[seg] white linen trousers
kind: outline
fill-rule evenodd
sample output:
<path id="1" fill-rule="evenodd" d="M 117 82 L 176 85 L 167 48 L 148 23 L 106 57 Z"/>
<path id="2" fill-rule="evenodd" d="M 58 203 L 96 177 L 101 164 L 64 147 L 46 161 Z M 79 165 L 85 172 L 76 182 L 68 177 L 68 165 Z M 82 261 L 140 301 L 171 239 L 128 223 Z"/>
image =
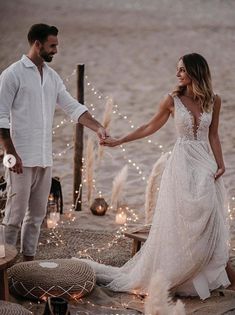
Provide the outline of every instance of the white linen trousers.
<path id="1" fill-rule="evenodd" d="M 46 214 L 48 198 L 51 185 L 51 179 L 52 167 L 23 167 L 23 174 L 18 174 L 13 172 L 8 169 L 6 170 L 6 174 L 8 197 L 5 209 L 5 216 L 2 223 L 6 226 L 5 232 L 6 234 L 6 243 L 16 246 L 18 235 L 21 227 L 21 252 L 26 256 L 34 256 L 36 252 L 40 231 L 40 227 Z"/>

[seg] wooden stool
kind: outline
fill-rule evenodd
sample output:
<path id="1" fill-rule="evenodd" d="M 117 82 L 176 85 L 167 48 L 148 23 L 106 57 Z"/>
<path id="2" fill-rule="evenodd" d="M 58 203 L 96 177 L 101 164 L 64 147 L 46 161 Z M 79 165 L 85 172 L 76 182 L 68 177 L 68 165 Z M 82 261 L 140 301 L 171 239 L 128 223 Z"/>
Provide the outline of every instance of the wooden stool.
<path id="1" fill-rule="evenodd" d="M 145 242 L 148 236 L 150 228 L 150 225 L 146 226 L 143 226 L 136 230 L 132 231 L 128 231 L 124 233 L 125 236 L 131 238 L 129 239 L 133 239 L 132 253 L 132 257 L 133 256 L 140 250 L 141 246 L 142 243 Z"/>
<path id="2" fill-rule="evenodd" d="M 0 258 L 0 300 L 4 300 L 8 301 L 9 299 L 9 292 L 8 283 L 7 268 L 8 268 L 13 265 L 14 262 L 18 253 L 15 247 L 11 245 L 6 244 L 5 249 L 6 255 L 4 258 Z"/>

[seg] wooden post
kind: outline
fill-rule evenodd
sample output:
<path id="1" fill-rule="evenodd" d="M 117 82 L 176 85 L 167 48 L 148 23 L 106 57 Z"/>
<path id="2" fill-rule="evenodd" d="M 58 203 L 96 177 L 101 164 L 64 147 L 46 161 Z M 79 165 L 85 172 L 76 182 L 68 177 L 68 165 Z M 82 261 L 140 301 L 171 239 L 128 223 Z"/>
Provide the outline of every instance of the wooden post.
<path id="1" fill-rule="evenodd" d="M 76 123 L 75 131 L 74 150 L 74 180 L 73 195 L 73 199 L 76 211 L 81 211 L 82 207 L 82 187 L 80 187 L 80 186 L 82 182 L 82 173 L 81 169 L 82 169 L 83 147 L 83 127 L 80 123 Z M 84 74 L 85 66 L 86 65 L 82 64 L 77 66 L 77 97 L 78 101 L 82 104 L 84 104 Z M 77 201 L 78 193 L 80 190 L 80 195 Z"/>

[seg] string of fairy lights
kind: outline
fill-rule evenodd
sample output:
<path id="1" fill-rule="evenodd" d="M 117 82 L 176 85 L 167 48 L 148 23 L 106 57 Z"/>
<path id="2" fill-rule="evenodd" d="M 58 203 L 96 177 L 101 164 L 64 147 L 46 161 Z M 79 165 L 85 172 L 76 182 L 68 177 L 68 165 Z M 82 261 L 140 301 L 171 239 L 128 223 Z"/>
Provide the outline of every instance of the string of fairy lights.
<path id="1" fill-rule="evenodd" d="M 126 309 L 130 309 L 130 307 L 133 302 L 138 300 L 138 303 L 142 303 L 140 304 L 144 305 L 144 299 L 142 295 L 139 295 L 136 291 L 135 295 L 132 295 L 130 301 L 128 302 L 120 302 L 121 306 Z M 124 313 L 117 313 L 120 312 L 120 308 L 113 306 L 109 306 L 99 305 L 99 308 L 103 309 L 104 311 L 106 310 L 110 310 L 114 311 L 113 315 L 121 315 Z M 80 304 L 87 304 L 92 307 L 95 308 L 97 308 L 97 305 L 88 300 L 89 301 L 84 301 L 82 298 L 78 301 L 76 301 Z M 109 311 L 108 314 L 112 315 Z M 106 315 L 105 313 L 102 315 Z"/>
<path id="2" fill-rule="evenodd" d="M 79 257 L 93 259 L 95 253 L 110 249 L 113 245 L 117 244 L 120 239 L 124 238 L 124 234 L 128 227 L 129 223 L 135 223 L 139 220 L 138 216 L 135 212 L 135 210 L 129 207 L 125 207 L 125 211 L 127 214 L 126 222 L 117 228 L 112 240 L 101 246 L 93 244 L 78 252 Z M 54 227 L 49 231 L 49 239 L 46 240 L 46 243 L 40 243 L 39 245 L 51 244 L 57 246 L 63 245 L 67 246 L 60 231 L 61 227 L 72 224 L 76 219 L 74 212 L 76 205 L 72 204 L 69 210 L 65 212 L 64 217 L 65 219 L 58 221 Z M 143 182 L 147 182 L 146 176 L 144 175 L 144 171 L 134 159 L 129 157 L 124 146 L 119 146 L 120 153 L 123 159 L 129 165 L 133 167 Z M 90 93 L 95 96 L 97 101 L 103 102 L 109 99 L 109 97 L 100 92 L 90 81 L 86 75 L 85 79 L 86 85 Z M 134 129 L 135 125 L 133 121 L 129 119 L 127 115 L 123 114 L 118 105 L 115 103 L 113 110 L 113 115 L 123 120 L 128 124 L 130 129 Z M 228 208 L 229 218 L 234 225 L 235 219 L 235 195 L 229 198 Z M 80 202 L 79 199 L 83 187 L 86 183 L 86 162 L 83 157 L 82 178 L 82 183 L 80 184 L 79 191 L 76 191 L 77 197 L 77 202 Z M 53 135 L 55 136 L 61 127 L 68 125 L 70 123 L 74 123 L 74 121 L 67 119 L 63 119 L 53 129 Z M 67 143 L 65 149 L 57 153 L 53 153 L 53 158 L 59 158 L 66 154 L 74 147 L 73 144 Z M 144 139 L 150 145 L 156 146 L 162 155 L 164 152 L 164 146 L 148 138 Z M 97 109 L 93 102 L 86 104 L 94 118 Z M 93 188 L 95 192 L 99 197 L 103 196 L 102 191 L 97 187 L 95 178 L 93 180 Z M 115 315 L 119 314 L 115 307 L 109 306 L 99 305 L 100 308 L 115 311 Z M 98 306 L 88 300 L 84 302 L 81 298 L 78 303 L 86 303 L 95 308 Z M 69 79 L 76 74 L 76 69 L 74 69 L 71 75 L 64 80 L 69 83 Z M 129 303 L 121 303 L 122 307 L 128 308 Z M 135 296 L 143 301 L 140 302 L 144 303 L 142 297 Z M 235 251 L 235 247 L 231 250 Z"/>
<path id="3" fill-rule="evenodd" d="M 107 100 L 111 97 L 107 95 L 105 95 L 96 88 L 95 87 L 90 81 L 86 75 L 85 78 L 85 83 L 90 93 L 94 95 L 98 101 L 102 101 Z M 126 121 L 131 129 L 135 129 L 135 125 L 133 122 L 127 115 L 122 113 L 119 108 L 119 107 L 116 103 L 113 110 L 113 114 L 122 119 Z M 155 142 L 147 137 L 143 140 L 150 144 L 155 146 L 159 149 L 161 153 L 164 153 L 164 149 L 163 145 L 155 141 Z M 63 126 L 70 121 L 70 122 L 74 123 L 74 121 L 72 120 L 67 119 L 63 119 L 60 123 L 59 122 L 53 130 L 53 135 L 55 135 L 57 129 Z M 86 103 L 87 107 L 90 108 L 91 113 L 93 118 L 95 117 L 94 113 L 98 107 L 93 104 L 95 103 Z M 77 72 L 75 68 L 70 75 L 66 77 L 65 81 L 69 83 L 70 80 Z M 137 166 L 135 162 L 133 162 L 129 159 L 128 158 L 128 163 L 129 163 L 135 167 L 136 167 L 138 171 L 142 173 L 138 166 Z M 126 152 L 126 150 L 123 146 L 119 146 L 122 151 L 122 152 Z M 57 153 L 57 156 L 60 156 L 59 153 Z M 126 159 L 126 157 L 123 158 Z M 61 153 L 62 154 L 63 150 Z"/>
<path id="4" fill-rule="evenodd" d="M 93 95 L 97 97 L 98 100 L 106 100 L 110 98 L 110 96 L 105 95 L 96 88 L 95 87 L 90 81 L 87 75 L 86 74 L 85 79 L 86 85 L 91 93 L 93 93 Z M 128 116 L 128 115 L 122 113 L 118 105 L 116 104 L 114 105 L 113 114 L 126 121 L 131 129 L 133 129 L 135 128 L 135 124 L 134 123 Z M 153 141 L 147 137 L 144 140 L 151 144 L 155 145 L 156 146 L 163 152 L 163 145 Z M 93 112 L 97 109 L 96 108 L 93 103 L 88 103 L 88 105 L 91 109 L 92 113 Z"/>
<path id="5" fill-rule="evenodd" d="M 88 76 L 85 76 L 86 84 L 90 92 L 94 94 L 98 99 L 99 100 L 104 100 L 109 98 L 109 96 L 106 96 L 101 92 L 92 84 L 88 78 Z M 235 218 L 235 195 L 229 198 L 228 203 L 228 212 L 230 221 L 232 224 L 232 228 L 235 228 L 234 224 Z M 131 129 L 135 128 L 135 126 L 132 120 L 128 118 L 128 116 L 124 114 L 120 111 L 119 107 L 116 103 L 114 106 L 113 114 L 118 116 L 120 118 L 127 121 Z M 130 159 L 124 154 L 121 156 L 126 160 L 127 160 L 129 164 L 136 168 L 140 175 L 142 174 L 142 170 L 139 169 L 139 167 L 136 162 L 132 161 L 132 159 Z M 148 144 L 152 144 L 156 146 L 160 149 L 162 154 L 164 153 L 164 149 L 163 145 L 153 141 L 147 137 L 146 140 Z M 93 113 L 96 109 L 93 103 L 92 103 L 87 105 L 91 107 Z M 126 151 L 126 150 L 123 146 L 119 146 L 123 153 L 127 152 Z M 141 180 L 146 181 L 146 177 L 144 175 Z M 235 247 L 231 250 L 235 251 Z M 171 151 L 168 152 L 171 153 Z"/>
<path id="6" fill-rule="evenodd" d="M 109 312 L 107 314 L 112 315 L 122 315 L 123 313 L 124 312 L 118 313 L 121 311 L 120 308 L 121 307 L 122 307 L 125 309 L 131 309 L 131 305 L 132 303 L 137 301 L 138 303 L 144 305 L 144 299 L 143 295 L 138 294 L 138 292 L 132 292 L 135 293 L 131 295 L 128 302 L 127 300 L 126 302 L 119 301 L 120 306 L 120 307 L 117 306 L 110 306 L 100 305 L 95 304 L 88 300 L 82 299 L 84 298 L 79 298 L 73 297 L 73 300 L 79 305 L 88 305 L 89 307 L 96 308 L 97 310 L 97 306 L 105 312 L 105 310 Z M 76 311 L 76 314 L 89 314 L 89 311 L 86 312 L 82 311 Z M 28 310 L 32 310 L 33 308 L 33 303 L 29 301 L 29 305 L 30 309 Z M 38 305 L 39 304 L 42 302 L 38 301 Z M 110 313 L 110 311 L 112 311 L 115 313 Z M 103 315 L 107 315 L 104 312 Z"/>
<path id="7" fill-rule="evenodd" d="M 116 244 L 118 239 L 122 237 L 127 228 L 127 223 L 124 223 L 117 231 L 113 240 L 110 244 L 109 242 L 108 245 L 98 249 L 98 251 L 104 250 L 110 247 L 114 244 Z M 143 172 L 137 164 L 125 154 L 126 150 L 121 144 L 120 148 L 123 153 L 123 159 L 127 161 L 131 165 L 135 168 L 138 173 L 143 181 L 146 181 L 146 177 L 142 176 Z M 47 243 L 54 243 L 57 247 L 59 244 L 63 244 L 63 240 L 60 239 L 61 235 L 57 232 L 56 228 L 59 224 L 57 222 L 55 226 L 50 233 L 51 239 L 47 240 Z M 138 221 L 138 217 L 133 209 L 129 209 L 129 207 L 125 207 L 125 211 L 128 215 L 126 221 L 134 222 Z M 68 152 L 74 146 L 67 143 L 67 148 L 59 153 L 53 153 L 53 158 L 60 157 Z M 68 120 L 64 119 L 59 123 L 57 124 L 55 128 L 53 128 L 53 135 L 55 135 L 57 131 L 60 127 L 65 126 L 68 122 Z M 103 95 L 93 87 L 91 87 L 91 91 L 96 95 L 98 99 L 102 100 L 103 98 L 108 99 L 109 97 Z M 113 114 L 116 114 L 123 119 L 127 120 L 128 116 L 121 114 L 117 104 L 114 107 Z M 91 248 L 86 249 L 82 252 L 79 252 L 80 255 L 87 255 L 88 250 L 95 250 L 94 245 L 92 245 Z M 70 215 L 73 222 L 74 218 L 71 214 L 76 205 L 72 205 L 70 209 Z M 95 112 L 96 108 L 92 102 L 90 105 L 91 111 Z M 132 121 L 128 120 L 131 128 L 135 127 Z M 94 184 L 93 187 L 96 192 L 97 190 L 95 184 L 95 179 L 93 180 Z M 80 189 L 82 186 L 87 181 L 83 178 L 83 184 L 80 185 Z M 79 198 L 81 193 L 75 192 L 79 194 L 77 194 L 77 201 Z M 76 71 L 74 70 L 71 75 L 71 76 L 75 75 Z M 91 86 L 91 82 L 87 82 L 87 86 Z M 64 81 L 69 82 L 69 77 Z M 102 195 L 101 191 L 99 191 L 99 195 Z M 151 140 L 148 140 L 148 143 L 151 143 Z M 61 224 L 65 223 L 62 220 Z M 73 123 L 72 119 L 69 121 Z M 84 166 L 84 159 L 83 164 Z M 159 147 L 162 148 L 162 146 Z"/>
<path id="8" fill-rule="evenodd" d="M 134 162 L 133 159 L 128 157 L 126 153 L 126 150 L 122 145 L 119 147 L 122 153 L 122 158 L 130 165 L 135 168 L 138 174 L 141 175 L 141 179 L 146 182 L 146 176 L 143 176 L 143 171 L 135 160 Z M 101 92 L 92 84 L 88 78 L 88 76 L 85 76 L 85 79 L 86 85 L 91 93 L 99 100 L 103 101 L 109 99 L 109 96 L 105 95 Z M 120 111 L 119 107 L 116 103 L 114 106 L 113 114 L 116 115 L 126 121 L 127 121 L 131 129 L 135 128 L 135 125 L 132 120 L 128 118 L 128 116 L 124 114 Z M 54 158 L 59 157 L 60 157 L 65 154 L 70 150 L 73 148 L 73 144 L 71 144 L 67 143 L 66 147 L 67 148 L 58 153 L 53 153 Z M 56 125 L 57 126 L 53 129 L 53 133 L 55 136 L 55 134 L 60 127 L 64 126 L 69 122 L 74 122 L 71 120 L 62 119 L 60 123 Z M 156 142 L 151 141 L 153 140 L 147 138 L 146 140 L 149 144 L 157 146 L 161 153 L 164 153 L 163 146 L 163 145 Z M 86 105 L 91 108 L 91 112 L 95 112 L 97 108 L 93 103 L 90 103 Z M 71 77 L 75 75 L 77 72 L 75 68 L 70 75 L 64 81 L 69 82 Z M 233 217 L 233 208 L 232 211 L 229 207 L 230 218 L 232 219 Z M 71 209 L 74 209 L 74 205 L 72 205 Z M 85 179 L 84 178 L 83 183 L 85 183 Z M 230 199 L 233 200 L 234 196 Z M 95 179 L 94 182 L 95 184 Z"/>

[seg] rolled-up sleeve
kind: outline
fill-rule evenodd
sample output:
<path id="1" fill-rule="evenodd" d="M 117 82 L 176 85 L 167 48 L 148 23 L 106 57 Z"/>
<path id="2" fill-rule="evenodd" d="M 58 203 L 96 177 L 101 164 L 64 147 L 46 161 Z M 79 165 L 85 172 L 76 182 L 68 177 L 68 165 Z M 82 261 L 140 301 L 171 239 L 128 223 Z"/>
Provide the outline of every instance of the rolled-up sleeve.
<path id="1" fill-rule="evenodd" d="M 10 127 L 10 114 L 11 110 L 17 91 L 17 85 L 15 77 L 13 73 L 8 69 L 4 71 L 3 71 L 1 75 L 0 76 L 0 128 L 4 128 L 9 129 Z"/>
<path id="2" fill-rule="evenodd" d="M 66 114 L 70 116 L 70 118 L 74 120 L 75 121 L 77 121 L 82 114 L 87 111 L 88 111 L 88 108 L 84 105 L 80 104 L 76 99 L 72 97 L 70 93 L 67 91 L 65 86 L 60 78 L 59 77 L 58 87 L 57 104 L 64 110 Z"/>

